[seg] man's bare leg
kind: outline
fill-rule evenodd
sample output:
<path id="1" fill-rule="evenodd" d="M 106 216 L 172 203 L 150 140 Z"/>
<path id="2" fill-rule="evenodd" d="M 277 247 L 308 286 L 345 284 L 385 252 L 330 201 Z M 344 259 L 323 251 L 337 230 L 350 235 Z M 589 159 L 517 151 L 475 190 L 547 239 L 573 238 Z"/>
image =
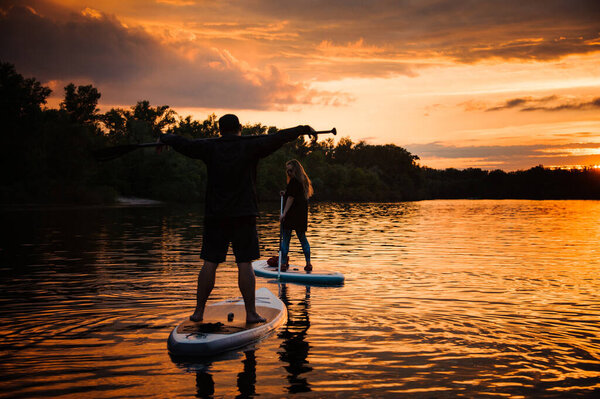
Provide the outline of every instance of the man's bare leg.
<path id="1" fill-rule="evenodd" d="M 252 323 L 264 322 L 267 321 L 256 312 L 255 297 L 255 276 L 250 262 L 238 263 L 238 285 L 245 303 L 246 313 L 246 323 Z"/>
<path id="2" fill-rule="evenodd" d="M 206 302 L 213 288 L 214 288 L 216 271 L 218 264 L 211 262 L 205 260 L 202 268 L 198 275 L 197 294 L 197 302 L 195 311 L 190 317 L 190 321 L 198 322 L 203 320 L 203 315 Z"/>

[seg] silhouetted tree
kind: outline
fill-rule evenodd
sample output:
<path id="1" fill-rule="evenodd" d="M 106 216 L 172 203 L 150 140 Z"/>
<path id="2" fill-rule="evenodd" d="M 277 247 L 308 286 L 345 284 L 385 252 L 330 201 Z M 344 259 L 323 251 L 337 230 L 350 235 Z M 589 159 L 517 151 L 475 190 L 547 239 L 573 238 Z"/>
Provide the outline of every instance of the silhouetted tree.
<path id="1" fill-rule="evenodd" d="M 216 114 L 211 114 L 204 122 L 194 121 L 190 115 L 185 118 L 179 118 L 179 123 L 176 125 L 169 128 L 169 133 L 176 134 L 192 139 L 218 137 L 219 133 L 216 121 Z"/>
<path id="2" fill-rule="evenodd" d="M 40 127 L 43 121 L 43 113 L 42 106 L 52 91 L 33 78 L 25 78 L 17 72 L 12 64 L 0 62 L 0 128 L 2 132 L 2 145 L 0 151 L 0 167 L 4 171 L 0 193 L 0 200 L 6 202 L 26 200 L 34 188 L 26 178 L 34 176 L 39 172 L 39 164 L 38 160 L 42 149 L 38 141 Z"/>
<path id="3" fill-rule="evenodd" d="M 151 107 L 148 101 L 144 100 L 145 101 L 139 101 L 132 109 L 132 117 L 130 120 L 131 124 L 135 122 L 144 124 L 146 128 L 154 139 L 158 138 L 160 134 L 164 133 L 167 129 L 176 123 L 176 113 L 168 105 L 164 105 L 155 107 Z"/>
<path id="4" fill-rule="evenodd" d="M 51 93 L 51 89 L 43 86 L 34 78 L 30 78 L 26 79 L 21 75 L 16 72 L 14 65 L 0 61 L 0 122 L 5 133 L 19 125 L 27 124 L 28 122 L 35 122 L 41 113 L 41 106 L 46 103 L 47 98 Z M 36 119 L 32 121 L 31 117 Z"/>
<path id="5" fill-rule="evenodd" d="M 99 117 L 100 120 L 103 124 L 106 130 L 106 136 L 110 144 L 114 145 L 127 143 L 128 135 L 128 128 L 127 123 L 131 116 L 131 112 L 118 108 L 113 108 Z"/>
<path id="6" fill-rule="evenodd" d="M 336 162 L 343 164 L 349 162 L 351 158 L 352 152 L 353 143 L 351 139 L 347 137 L 342 137 L 335 148 L 334 153 L 334 158 Z"/>
<path id="7" fill-rule="evenodd" d="M 97 105 L 101 95 L 96 88 L 91 85 L 74 87 L 76 86 L 72 82 L 64 88 L 65 92 L 65 97 L 61 105 L 61 109 L 67 110 L 73 121 L 82 124 L 92 124 L 94 125 L 99 118 Z"/>

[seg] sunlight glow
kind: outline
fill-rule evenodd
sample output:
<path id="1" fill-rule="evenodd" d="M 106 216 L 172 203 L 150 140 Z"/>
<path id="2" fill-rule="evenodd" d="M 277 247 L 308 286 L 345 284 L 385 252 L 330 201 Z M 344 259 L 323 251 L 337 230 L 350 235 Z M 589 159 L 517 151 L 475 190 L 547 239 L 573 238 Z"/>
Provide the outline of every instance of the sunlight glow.
<path id="1" fill-rule="evenodd" d="M 81 14 L 86 17 L 94 19 L 100 19 L 102 18 L 102 14 L 98 11 L 94 9 L 87 7 L 85 9 L 81 11 Z"/>
<path id="2" fill-rule="evenodd" d="M 400 145 L 439 143 L 447 146 L 466 141 L 489 147 L 597 142 L 600 133 L 599 98 L 600 92 L 600 38 L 597 33 L 584 36 L 586 19 L 561 14 L 553 26 L 552 19 L 536 20 L 507 24 L 505 18 L 496 20 L 490 6 L 478 3 L 476 7 L 489 15 L 491 24 L 456 25 L 433 7 L 431 13 L 444 29 L 419 22 L 432 22 L 408 5 L 400 11 L 397 6 L 381 4 L 388 12 L 379 14 L 369 6 L 325 4 L 318 14 L 307 20 L 310 11 L 292 4 L 295 14 L 258 0 L 251 5 L 185 0 L 158 0 L 154 2 L 103 0 L 88 8 L 75 0 L 51 0 L 35 5 L 38 17 L 53 16 L 51 8 L 55 6 L 57 20 L 73 13 L 101 25 L 107 32 L 118 31 L 117 37 L 130 38 L 133 48 L 145 43 L 149 51 L 115 56 L 114 65 L 151 66 L 134 69 L 141 73 L 130 76 L 116 69 L 108 75 L 50 77 L 56 88 L 48 103 L 60 103 L 63 87 L 74 79 L 80 84 L 96 84 L 102 95 L 100 109 L 106 108 L 108 103 L 130 108 L 132 99 L 146 99 L 153 104 L 168 104 L 183 116 L 191 109 L 195 116 L 225 113 L 243 114 L 245 122 L 282 127 L 309 124 L 325 128 L 336 126 L 343 136 L 372 143 Z M 520 158 L 498 155 L 494 157 L 443 158 L 422 157 L 422 164 L 464 168 L 480 164 L 512 168 L 538 164 L 538 155 L 524 155 Z M 594 157 L 600 154 L 592 149 L 572 149 L 561 157 L 567 162 L 569 157 Z M 103 48 L 119 49 L 122 45 L 107 42 Z M 333 15 L 343 15 L 348 20 L 334 22 Z M 372 17 L 360 14 L 366 10 L 373 11 Z M 472 15 L 457 13 L 468 20 Z M 101 38 L 108 42 L 112 34 Z"/>

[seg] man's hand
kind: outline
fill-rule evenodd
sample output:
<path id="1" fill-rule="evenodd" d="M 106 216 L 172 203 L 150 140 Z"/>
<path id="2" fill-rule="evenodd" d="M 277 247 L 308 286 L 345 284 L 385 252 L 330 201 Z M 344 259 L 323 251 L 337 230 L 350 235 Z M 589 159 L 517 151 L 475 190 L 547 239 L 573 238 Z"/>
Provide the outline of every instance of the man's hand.
<path id="1" fill-rule="evenodd" d="M 307 125 L 303 125 L 302 128 L 303 128 L 305 132 L 304 134 L 306 134 L 311 138 L 315 138 L 317 137 L 316 132 L 311 126 Z"/>

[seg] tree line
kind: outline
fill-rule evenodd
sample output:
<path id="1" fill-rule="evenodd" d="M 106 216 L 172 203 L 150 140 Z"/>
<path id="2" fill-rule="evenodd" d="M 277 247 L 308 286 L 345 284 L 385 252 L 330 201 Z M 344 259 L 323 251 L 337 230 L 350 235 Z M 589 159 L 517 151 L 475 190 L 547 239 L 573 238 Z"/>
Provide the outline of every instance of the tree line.
<path id="1" fill-rule="evenodd" d="M 0 63 L 0 123 L 3 141 L 1 148 L 4 179 L 0 188 L 0 202 L 5 204 L 26 203 L 111 203 L 119 196 L 131 196 L 169 201 L 198 202 L 203 201 L 206 179 L 206 168 L 202 162 L 188 158 L 172 151 L 157 155 L 150 149 L 141 149 L 107 162 L 98 162 L 94 157 L 94 150 L 111 146 L 155 141 L 163 133 L 178 134 L 192 139 L 218 137 L 217 117 L 213 114 L 201 121 L 179 115 L 167 105 L 153 106 L 147 101 L 140 101 L 129 108 L 113 108 L 103 113 L 97 108 L 101 94 L 94 86 L 69 84 L 64 89 L 64 98 L 57 110 L 44 106 L 51 91 L 34 78 L 23 78 L 10 63 Z M 313 182 L 316 201 L 396 201 L 447 198 L 600 198 L 600 175 L 593 169 L 571 170 L 553 170 L 538 166 L 524 171 L 510 172 L 475 169 L 458 170 L 452 169 L 438 170 L 419 166 L 417 156 L 396 145 L 373 145 L 343 137 L 336 144 L 332 138 L 307 140 L 302 137 L 289 143 L 259 163 L 257 192 L 261 200 L 278 200 L 279 192 L 285 185 L 285 161 L 296 158 L 303 164 Z M 260 124 L 243 125 L 242 135 L 274 134 L 278 129 Z"/>

